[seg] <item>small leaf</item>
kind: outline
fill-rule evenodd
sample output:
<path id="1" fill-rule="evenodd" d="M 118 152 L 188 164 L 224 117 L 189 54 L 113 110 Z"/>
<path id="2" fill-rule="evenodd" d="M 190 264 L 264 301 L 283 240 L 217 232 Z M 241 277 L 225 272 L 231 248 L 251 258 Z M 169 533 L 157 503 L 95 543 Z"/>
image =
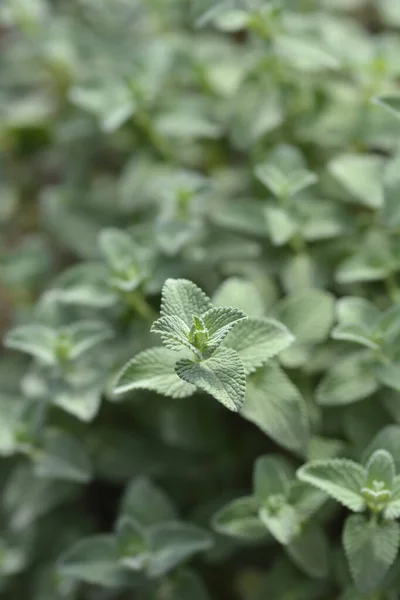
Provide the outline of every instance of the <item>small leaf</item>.
<path id="1" fill-rule="evenodd" d="M 159 488 L 150 480 L 144 477 L 137 477 L 127 486 L 122 499 L 120 509 L 120 514 L 128 517 L 137 523 L 143 528 L 165 521 L 175 520 L 178 517 L 176 511 L 170 500 L 163 490 Z"/>
<path id="2" fill-rule="evenodd" d="M 113 337 L 113 332 L 106 324 L 100 321 L 80 321 L 61 329 L 61 333 L 63 333 L 69 341 L 70 346 L 69 357 L 71 360 L 75 360 L 92 348 L 102 342 Z"/>
<path id="3" fill-rule="evenodd" d="M 370 458 L 366 466 L 367 473 L 364 486 L 362 492 L 366 502 L 371 511 L 378 513 L 382 512 L 386 507 L 392 495 L 392 491 L 395 477 L 395 465 L 392 457 L 387 451 L 379 449 L 375 451 Z"/>
<path id="4" fill-rule="evenodd" d="M 69 480 L 81 483 L 86 483 L 91 480 L 92 473 L 92 469 L 90 461 L 85 449 L 78 440 L 66 433 L 57 429 L 51 428 L 46 431 L 44 446 L 34 457 L 35 464 L 34 469 L 36 475 L 43 478 Z"/>
<path id="5" fill-rule="evenodd" d="M 205 313 L 202 318 L 210 336 L 207 342 L 207 350 L 211 352 L 218 348 L 226 336 L 234 327 L 238 323 L 247 319 L 247 315 L 239 309 L 227 307 L 214 307 Z"/>
<path id="6" fill-rule="evenodd" d="M 379 431 L 364 451 L 362 462 L 366 463 L 375 451 L 380 449 L 385 450 L 391 455 L 395 463 L 396 471 L 400 473 L 400 425 L 388 425 L 379 430 Z"/>
<path id="7" fill-rule="evenodd" d="M 96 535 L 80 541 L 74 545 L 59 559 L 58 566 L 59 573 L 63 576 L 92 584 L 99 585 L 106 587 L 114 587 L 122 585 L 126 577 L 124 572 L 119 563 L 119 555 L 116 541 L 112 535 Z"/>
<path id="8" fill-rule="evenodd" d="M 382 107 L 391 114 L 399 119 L 400 119 L 400 94 L 396 93 L 387 93 L 389 94 L 384 94 L 374 98 L 374 103 Z"/>
<path id="9" fill-rule="evenodd" d="M 122 394 L 133 390 L 144 389 L 150 390 L 168 396 L 175 398 L 181 398 L 191 396 L 195 391 L 195 387 L 183 381 L 177 375 L 175 371 L 176 356 L 167 349 L 161 347 L 157 347 L 143 351 L 125 365 L 117 376 L 114 389 L 116 395 Z"/>
<path id="10" fill-rule="evenodd" d="M 317 389 L 316 396 L 317 403 L 322 406 L 339 406 L 353 403 L 363 399 L 371 395 L 377 390 L 379 386 L 371 365 L 369 356 L 362 353 L 358 353 L 343 359 L 326 372 Z"/>
<path id="11" fill-rule="evenodd" d="M 233 350 L 229 348 L 221 348 L 215 352 L 215 354 L 208 359 L 200 362 L 193 362 L 187 359 L 181 359 L 176 364 L 176 372 L 180 378 L 189 383 L 208 393 L 223 404 L 232 411 L 238 411 L 242 405 L 245 397 L 246 379 L 244 368 L 242 363 L 237 353 Z"/>
<path id="12" fill-rule="evenodd" d="M 144 532 L 138 524 L 133 520 L 126 516 L 122 516 L 118 521 L 116 527 L 116 537 L 117 545 L 120 561 L 123 566 L 136 571 L 142 570 L 150 560 L 150 556 L 148 542 Z"/>
<path id="13" fill-rule="evenodd" d="M 55 344 L 57 336 L 57 332 L 47 326 L 36 324 L 18 327 L 8 332 L 4 339 L 4 346 L 30 354 L 46 364 L 51 365 L 56 364 L 55 349 Z"/>
<path id="14" fill-rule="evenodd" d="M 181 563 L 187 560 L 193 555 L 199 552 L 207 551 L 212 547 L 213 543 L 212 539 L 209 533 L 193 525 L 184 523 L 177 521 L 172 521 L 153 526 L 149 531 L 149 541 L 151 553 L 151 562 L 148 567 L 147 572 L 150 577 L 161 577 Z"/>
<path id="15" fill-rule="evenodd" d="M 294 340 L 294 336 L 290 332 L 284 325 L 273 319 L 260 318 L 250 318 L 239 323 L 228 335 L 225 340 L 224 345 L 234 349 L 238 354 L 245 368 L 246 374 L 250 374 L 260 367 L 267 363 L 270 358 L 289 347 Z"/>
<path id="16" fill-rule="evenodd" d="M 300 533 L 300 523 L 296 512 L 294 508 L 282 500 L 277 496 L 272 496 L 268 501 L 260 510 L 259 514 L 260 518 L 273 537 L 279 542 L 284 545 L 288 544 Z M 275 507 L 275 498 L 277 501 Z"/>
<path id="17" fill-rule="evenodd" d="M 196 348 L 189 342 L 190 327 L 179 317 L 175 315 L 173 316 L 165 316 L 160 318 L 154 322 L 151 328 L 151 333 L 155 333 L 160 335 L 163 342 L 168 349 L 175 351 L 179 351 L 185 347 L 194 352 L 196 352 Z"/>
<path id="18" fill-rule="evenodd" d="M 384 522 L 369 521 L 365 515 L 352 515 L 347 518 L 343 533 L 343 543 L 353 579 L 358 590 L 364 593 L 370 593 L 379 587 L 392 564 L 397 556 L 400 538 L 400 525 L 394 521 Z"/>
<path id="19" fill-rule="evenodd" d="M 193 315 L 201 316 L 211 308 L 211 302 L 204 292 L 191 281 L 183 279 L 167 279 L 163 287 L 162 293 L 161 312 L 162 316 L 179 316 L 190 328 L 193 320 Z"/>
<path id="20" fill-rule="evenodd" d="M 278 206 L 267 206 L 265 209 L 265 216 L 271 243 L 276 246 L 281 246 L 285 244 L 294 236 L 298 229 L 298 222 L 291 216 L 289 212 Z"/>
<path id="21" fill-rule="evenodd" d="M 253 487 L 255 496 L 260 504 L 267 500 L 270 495 L 281 494 L 285 496 L 288 494 L 291 482 L 294 478 L 294 471 L 286 461 L 281 456 L 267 455 L 258 458 L 255 463 L 253 473 Z"/>
<path id="22" fill-rule="evenodd" d="M 306 405 L 299 391 L 280 367 L 273 363 L 269 363 L 248 377 L 246 397 L 241 413 L 243 417 L 256 424 L 259 428 L 283 447 L 300 454 L 304 453 L 308 443 L 309 433 L 309 426 Z"/>
<path id="23" fill-rule="evenodd" d="M 306 526 L 291 543 L 286 546 L 286 552 L 296 565 L 307 575 L 313 578 L 327 578 L 329 571 L 329 546 L 327 538 L 322 528 L 317 525 Z"/>
<path id="24" fill-rule="evenodd" d="M 362 512 L 365 508 L 365 502 L 361 494 L 361 491 L 364 484 L 366 473 L 365 469 L 360 465 L 348 459 L 332 459 L 328 460 L 315 461 L 304 465 L 296 472 L 299 479 L 316 487 L 324 492 L 354 512 Z"/>
<path id="25" fill-rule="evenodd" d="M 353 325 L 347 324 L 349 325 L 339 325 L 334 328 L 332 332 L 332 338 L 337 340 L 341 340 L 353 342 L 372 349 L 379 349 L 379 344 L 372 339 L 369 332 L 364 328 L 360 325 L 352 324 Z"/>
<path id="26" fill-rule="evenodd" d="M 250 496 L 236 499 L 221 508 L 212 518 L 212 526 L 215 531 L 221 534 L 251 540 L 255 540 L 265 538 L 268 534 L 264 525 L 261 521 L 258 515 L 258 510 L 259 506 L 254 497 Z"/>
<path id="27" fill-rule="evenodd" d="M 328 168 L 330 172 L 350 195 L 350 199 L 368 207 L 374 209 L 381 208 L 383 204 L 383 195 L 382 182 L 384 162 L 382 158 L 376 155 L 367 155 L 345 154 L 334 159 L 329 163 Z"/>

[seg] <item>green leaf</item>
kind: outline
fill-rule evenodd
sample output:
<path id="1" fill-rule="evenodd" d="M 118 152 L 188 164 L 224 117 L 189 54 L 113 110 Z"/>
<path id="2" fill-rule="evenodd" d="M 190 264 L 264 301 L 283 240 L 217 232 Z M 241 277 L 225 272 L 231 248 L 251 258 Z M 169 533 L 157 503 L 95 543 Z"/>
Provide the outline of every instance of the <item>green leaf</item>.
<path id="1" fill-rule="evenodd" d="M 270 495 L 281 494 L 285 496 L 288 494 L 291 482 L 294 478 L 294 471 L 282 456 L 266 455 L 258 458 L 255 463 L 253 473 L 253 486 L 254 494 L 260 504 L 265 502 Z"/>
<path id="2" fill-rule="evenodd" d="M 307 575 L 313 578 L 322 579 L 327 577 L 329 573 L 329 546 L 327 538 L 323 530 L 320 526 L 313 524 L 304 528 L 301 532 L 291 543 L 286 546 L 286 552 L 296 565 Z"/>
<path id="3" fill-rule="evenodd" d="M 376 324 L 380 317 L 381 313 L 377 307 L 370 301 L 362 297 L 344 296 L 337 301 L 336 307 L 338 319 L 341 325 L 360 325 L 366 328 L 371 328 Z"/>
<path id="4" fill-rule="evenodd" d="M 309 426 L 306 406 L 300 393 L 283 371 L 275 363 L 270 363 L 258 370 L 252 375 L 248 377 L 246 397 L 245 402 L 241 411 L 241 415 L 258 426 L 261 430 L 282 446 L 297 453 L 303 454 L 307 446 L 309 435 Z"/>
<path id="5" fill-rule="evenodd" d="M 365 515 L 352 515 L 347 518 L 343 533 L 343 543 L 353 579 L 358 590 L 364 593 L 370 593 L 379 587 L 392 564 L 397 556 L 400 538 L 400 525 L 394 521 L 384 522 L 369 521 Z"/>
<path id="6" fill-rule="evenodd" d="M 399 363 L 384 362 L 384 363 L 375 365 L 374 373 L 378 381 L 382 384 L 398 392 L 400 391 Z"/>
<path id="7" fill-rule="evenodd" d="M 264 525 L 260 520 L 258 513 L 259 504 L 253 496 L 237 498 L 220 509 L 212 518 L 212 527 L 218 533 L 225 535 L 251 540 L 264 539 L 268 534 Z"/>
<path id="8" fill-rule="evenodd" d="M 400 425 L 389 425 L 382 428 L 376 435 L 367 447 L 363 453 L 362 463 L 366 463 L 375 451 L 380 449 L 385 450 L 391 455 L 395 463 L 396 471 L 400 473 Z"/>
<path id="9" fill-rule="evenodd" d="M 247 319 L 247 315 L 242 311 L 240 309 L 227 307 L 214 307 L 206 312 L 203 316 L 204 323 L 209 333 L 209 337 L 207 341 L 207 351 L 212 352 L 218 348 L 229 332 L 234 328 L 237 323 Z"/>
<path id="10" fill-rule="evenodd" d="M 366 502 L 371 511 L 378 513 L 382 512 L 386 507 L 390 498 L 391 498 L 395 475 L 395 465 L 392 456 L 385 450 L 378 449 L 374 452 L 370 458 L 366 466 L 367 473 L 364 486 L 362 492 Z"/>
<path id="11" fill-rule="evenodd" d="M 197 352 L 196 348 L 189 342 L 190 327 L 179 317 L 175 315 L 173 316 L 165 316 L 160 318 L 154 322 L 151 328 L 151 333 L 159 334 L 165 346 L 170 350 L 179 351 L 186 347 L 193 352 Z"/>
<path id="12" fill-rule="evenodd" d="M 259 515 L 261 520 L 274 538 L 279 542 L 284 545 L 290 544 L 293 539 L 300 533 L 300 523 L 295 509 L 284 501 L 280 496 L 272 496 L 260 510 Z"/>
<path id="13" fill-rule="evenodd" d="M 353 403 L 363 399 L 371 395 L 377 390 L 379 386 L 371 365 L 370 357 L 363 353 L 357 353 L 343 359 L 326 372 L 317 389 L 316 396 L 317 403 L 322 406 L 339 406 Z"/>
<path id="14" fill-rule="evenodd" d="M 244 402 L 246 385 L 246 378 L 243 365 L 237 353 L 233 350 L 229 348 L 220 348 L 209 359 L 198 362 L 193 362 L 187 359 L 180 359 L 176 364 L 176 372 L 181 379 L 194 386 L 211 395 L 229 409 L 233 411 L 238 411 Z"/>
<path id="15" fill-rule="evenodd" d="M 167 349 L 160 347 L 156 347 L 144 351 L 140 353 L 124 366 L 117 376 L 115 381 L 114 394 L 119 395 L 133 390 L 144 389 L 154 391 L 160 394 L 176 398 L 181 398 L 191 396 L 195 391 L 195 387 L 179 378 L 175 372 L 176 356 Z"/>
<path id="16" fill-rule="evenodd" d="M 150 557 L 148 542 L 144 532 L 138 524 L 133 520 L 126 516 L 122 516 L 118 521 L 116 527 L 116 539 L 120 562 L 125 567 L 136 571 L 140 571 L 148 564 Z"/>
<path id="17" fill-rule="evenodd" d="M 379 96 L 374 99 L 375 104 L 379 105 L 391 114 L 399 119 L 400 119 L 400 94 L 396 93 L 388 93 Z"/>
<path id="18" fill-rule="evenodd" d="M 381 212 L 383 220 L 387 227 L 392 228 L 400 227 L 400 206 L 398 201 L 400 190 L 400 177 L 399 172 L 400 154 L 397 152 L 393 159 L 390 161 L 385 170 L 384 177 L 384 205 Z"/>
<path id="19" fill-rule="evenodd" d="M 394 478 L 392 494 L 384 510 L 383 514 L 385 519 L 392 520 L 400 518 L 400 475 L 398 475 Z"/>
<path id="20" fill-rule="evenodd" d="M 371 339 L 369 331 L 364 328 L 363 326 L 355 324 L 349 324 L 347 325 L 339 325 L 334 328 L 332 332 L 332 338 L 338 340 L 342 340 L 356 343 L 369 348 L 374 349 L 379 349 L 379 344 L 372 339 Z"/>
<path id="21" fill-rule="evenodd" d="M 128 517 L 138 523 L 142 528 L 146 528 L 160 522 L 174 520 L 178 517 L 175 509 L 165 492 L 155 485 L 152 481 L 145 477 L 137 477 L 127 487 L 123 495 L 120 507 L 120 514 Z"/>
<path id="22" fill-rule="evenodd" d="M 224 345 L 234 349 L 238 354 L 245 368 L 246 374 L 252 373 L 258 368 L 264 365 L 271 358 L 280 352 L 288 348 L 295 338 L 284 325 L 273 319 L 258 317 L 260 318 L 250 318 L 239 323 L 228 335 L 225 340 Z"/>
<path id="23" fill-rule="evenodd" d="M 58 571 L 63 576 L 91 584 L 100 585 L 104 587 L 116 587 L 122 585 L 126 578 L 124 571 L 120 565 L 118 547 L 115 538 L 110 535 L 103 535 L 99 534 L 82 540 L 78 542 L 62 555 L 58 562 Z"/>
<path id="24" fill-rule="evenodd" d="M 382 182 L 384 162 L 382 158 L 376 155 L 367 155 L 343 154 L 332 160 L 328 166 L 328 170 L 349 194 L 350 199 L 368 207 L 374 209 L 383 207 L 383 195 Z"/>
<path id="25" fill-rule="evenodd" d="M 193 315 L 201 316 L 211 308 L 211 302 L 204 292 L 191 281 L 183 279 L 167 279 L 163 287 L 162 293 L 161 312 L 162 316 L 178 316 L 191 328 L 193 320 Z"/>
<path id="26" fill-rule="evenodd" d="M 362 512 L 365 508 L 365 502 L 361 493 L 364 483 L 366 475 L 365 469 L 360 465 L 348 459 L 331 459 L 311 462 L 304 465 L 296 472 L 299 479 L 316 487 L 324 492 L 354 512 Z"/>
<path id="27" fill-rule="evenodd" d="M 34 454 L 34 470 L 36 475 L 43 478 L 69 480 L 81 483 L 87 483 L 92 478 L 92 469 L 90 461 L 85 449 L 79 441 L 65 432 L 50 427 L 45 433 L 44 446 Z"/>
<path id="28" fill-rule="evenodd" d="M 152 527 L 149 531 L 149 542 L 151 554 L 151 561 L 148 566 L 147 573 L 149 577 L 161 577 L 181 563 L 187 560 L 196 553 L 209 550 L 213 544 L 213 540 L 209 533 L 193 525 L 184 523 L 178 521 L 172 522 L 161 523 Z"/>
<path id="29" fill-rule="evenodd" d="M 100 321 L 79 321 L 61 329 L 60 333 L 65 336 L 69 343 L 69 353 L 68 355 L 71 360 L 75 360 L 92 348 L 104 341 L 113 337 L 113 333 L 107 324 Z"/>
<path id="30" fill-rule="evenodd" d="M 294 235 L 298 229 L 298 223 L 287 211 L 280 207 L 268 206 L 265 209 L 265 217 L 270 238 L 273 245 L 277 246 L 281 246 L 287 243 Z"/>
<path id="31" fill-rule="evenodd" d="M 212 299 L 215 306 L 232 306 L 241 310 L 248 315 L 252 317 L 257 316 L 261 316 L 265 313 L 264 301 L 257 287 L 250 281 L 236 277 L 232 277 L 227 279 L 222 283 L 214 294 Z"/>
<path id="32" fill-rule="evenodd" d="M 32 324 L 18 327 L 8 332 L 5 337 L 3 342 L 5 347 L 21 351 L 29 354 L 48 365 L 53 365 L 56 363 L 55 352 L 55 346 L 57 335 L 56 331 L 46 326 L 38 324 Z"/>
<path id="33" fill-rule="evenodd" d="M 163 600 L 210 600 L 210 597 L 202 581 L 194 572 L 185 570 L 180 570 L 175 574 L 174 572 L 173 577 L 161 583 L 159 592 Z"/>

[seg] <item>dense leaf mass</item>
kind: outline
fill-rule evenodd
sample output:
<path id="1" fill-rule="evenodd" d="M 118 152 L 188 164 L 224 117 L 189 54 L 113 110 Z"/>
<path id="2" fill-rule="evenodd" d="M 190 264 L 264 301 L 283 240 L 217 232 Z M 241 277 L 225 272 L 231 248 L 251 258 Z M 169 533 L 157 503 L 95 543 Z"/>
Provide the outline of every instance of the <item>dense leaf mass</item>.
<path id="1" fill-rule="evenodd" d="M 0 0 L 0 543 L 0 600 L 397 600 L 400 585 L 400 0 Z"/>

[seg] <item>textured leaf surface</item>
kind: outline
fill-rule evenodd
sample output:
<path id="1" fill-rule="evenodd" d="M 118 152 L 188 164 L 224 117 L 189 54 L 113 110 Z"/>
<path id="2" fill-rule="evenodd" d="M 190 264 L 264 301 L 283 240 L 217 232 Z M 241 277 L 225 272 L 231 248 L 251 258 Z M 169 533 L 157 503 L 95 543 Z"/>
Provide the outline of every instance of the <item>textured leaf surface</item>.
<path id="1" fill-rule="evenodd" d="M 179 317 L 175 315 L 173 316 L 165 316 L 160 318 L 154 322 L 151 328 L 151 332 L 160 335 L 163 342 L 168 349 L 176 351 L 182 350 L 183 346 L 193 351 L 195 351 L 194 347 L 189 341 L 190 327 Z"/>
<path id="2" fill-rule="evenodd" d="M 343 534 L 343 542 L 353 580 L 360 591 L 366 593 L 371 592 L 379 586 L 395 559 L 398 551 L 400 536 L 400 525 L 395 521 L 378 523 L 369 522 L 365 515 L 352 515 L 347 518 Z"/>
<path id="3" fill-rule="evenodd" d="M 206 295 L 201 289 L 189 280 L 181 279 L 168 279 L 164 284 L 162 292 L 161 312 L 162 316 L 179 316 L 190 328 L 193 320 L 193 315 L 201 316 L 208 310 L 212 308 L 210 299 Z"/>
<path id="4" fill-rule="evenodd" d="M 259 317 L 261 318 L 251 318 L 238 323 L 225 339 L 225 345 L 236 350 L 245 368 L 246 374 L 250 374 L 263 365 L 271 358 L 291 345 L 294 339 L 287 327 L 275 320 Z"/>
<path id="5" fill-rule="evenodd" d="M 293 507 L 288 504 L 284 504 L 277 510 L 270 510 L 266 507 L 261 508 L 259 514 L 260 518 L 273 537 L 279 542 L 284 545 L 288 544 L 300 533 L 300 525 L 297 513 Z"/>
<path id="6" fill-rule="evenodd" d="M 233 350 L 229 348 L 221 348 L 209 359 L 199 362 L 195 362 L 185 359 L 179 360 L 176 365 L 176 371 L 180 378 L 204 391 L 214 397 L 232 411 L 238 411 L 244 402 L 246 385 L 246 378 L 243 365 L 237 353 Z"/>
<path id="7" fill-rule="evenodd" d="M 179 378 L 175 371 L 176 356 L 167 349 L 158 347 L 143 351 L 139 354 L 126 365 L 117 376 L 114 391 L 115 394 L 122 394 L 133 390 L 144 389 L 150 390 L 170 397 L 179 398 L 190 396 L 195 392 L 195 387 Z"/>
<path id="8" fill-rule="evenodd" d="M 299 391 L 282 370 L 275 364 L 271 363 L 261 368 L 248 378 L 247 385 L 246 399 L 241 412 L 242 416 L 254 423 L 263 431 L 283 447 L 295 452 L 303 453 L 308 443 L 309 427 L 305 403 Z"/>
<path id="9" fill-rule="evenodd" d="M 365 502 L 361 494 L 361 490 L 364 484 L 366 473 L 365 469 L 360 465 L 348 459 L 333 459 L 312 462 L 304 465 L 298 470 L 297 474 L 300 480 L 315 486 L 354 512 L 360 512 L 364 510 L 365 506 Z"/>
<path id="10" fill-rule="evenodd" d="M 207 343 L 207 349 L 211 352 L 215 350 L 221 343 L 229 332 L 238 323 L 247 319 L 247 315 L 239 309 L 228 307 L 214 307 L 205 313 L 203 316 L 204 323 L 208 330 L 210 336 Z"/>

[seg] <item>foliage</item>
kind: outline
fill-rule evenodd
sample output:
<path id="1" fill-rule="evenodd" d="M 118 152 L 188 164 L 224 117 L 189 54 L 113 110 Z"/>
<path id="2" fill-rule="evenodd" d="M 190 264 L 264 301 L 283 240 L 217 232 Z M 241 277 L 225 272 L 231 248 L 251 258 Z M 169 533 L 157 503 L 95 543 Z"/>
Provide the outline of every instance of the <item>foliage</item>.
<path id="1" fill-rule="evenodd" d="M 0 358 L 0 598 L 7 600 L 292 600 L 396 600 L 400 584 L 400 124 L 400 12 L 398 0 L 2 0 L 0 7 L 0 324 L 3 341 Z"/>

